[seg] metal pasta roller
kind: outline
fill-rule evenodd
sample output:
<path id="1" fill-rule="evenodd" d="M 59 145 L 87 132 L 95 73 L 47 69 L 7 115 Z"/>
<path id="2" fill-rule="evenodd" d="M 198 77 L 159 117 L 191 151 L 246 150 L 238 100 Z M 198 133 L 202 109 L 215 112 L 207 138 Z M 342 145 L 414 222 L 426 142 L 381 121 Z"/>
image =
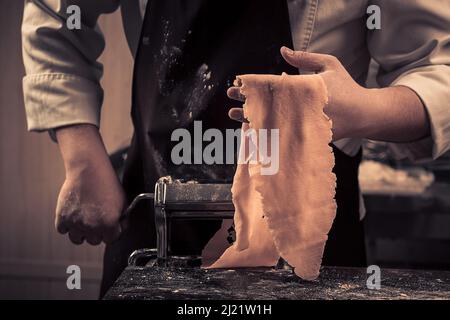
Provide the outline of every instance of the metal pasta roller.
<path id="1" fill-rule="evenodd" d="M 201 265 L 201 257 L 195 256 L 170 256 L 170 225 L 172 220 L 180 219 L 187 220 L 205 220 L 232 219 L 234 214 L 234 208 L 231 195 L 231 185 L 223 183 L 214 184 L 212 183 L 184 182 L 179 180 L 173 180 L 168 177 L 161 177 L 156 184 L 154 193 L 144 193 L 137 196 L 130 205 L 125 212 L 124 217 L 128 216 L 140 201 L 145 200 L 154 200 L 155 223 L 157 236 L 157 249 L 140 249 L 132 253 L 129 259 L 129 264 L 134 266 L 142 264 L 141 261 L 146 261 L 150 260 L 155 261 L 160 265 Z"/>

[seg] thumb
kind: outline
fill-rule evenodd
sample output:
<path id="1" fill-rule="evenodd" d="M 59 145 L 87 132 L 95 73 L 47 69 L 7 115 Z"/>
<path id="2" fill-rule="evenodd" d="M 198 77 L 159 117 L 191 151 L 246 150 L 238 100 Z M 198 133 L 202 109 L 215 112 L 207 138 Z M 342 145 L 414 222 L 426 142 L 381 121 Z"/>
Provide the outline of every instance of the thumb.
<path id="1" fill-rule="evenodd" d="M 291 65 L 305 71 L 318 72 L 324 71 L 334 66 L 334 62 L 335 58 L 332 56 L 324 54 L 312 53 L 307 52 L 303 51 L 294 51 L 286 47 L 282 47 L 280 51 L 284 59 Z"/>

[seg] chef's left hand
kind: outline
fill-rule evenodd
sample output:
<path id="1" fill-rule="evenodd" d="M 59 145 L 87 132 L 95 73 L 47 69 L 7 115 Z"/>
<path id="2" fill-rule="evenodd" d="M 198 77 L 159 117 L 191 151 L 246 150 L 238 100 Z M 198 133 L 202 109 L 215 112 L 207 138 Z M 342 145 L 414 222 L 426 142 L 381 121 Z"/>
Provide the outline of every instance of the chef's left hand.
<path id="1" fill-rule="evenodd" d="M 361 108 L 366 103 L 370 93 L 370 90 L 363 87 L 355 82 L 336 57 L 330 55 L 304 52 L 302 51 L 293 51 L 285 47 L 281 47 L 281 53 L 285 60 L 293 66 L 305 71 L 315 72 L 323 78 L 328 91 L 329 101 L 324 111 L 332 119 L 333 125 L 333 140 L 337 140 L 346 137 L 353 137 L 358 136 L 359 126 L 349 124 L 359 123 Z M 232 87 L 227 92 L 229 97 L 233 99 L 242 101 L 244 97 L 239 92 L 239 87 Z M 230 110 L 229 115 L 232 119 L 242 121 L 242 108 L 234 108 Z"/>
<path id="2" fill-rule="evenodd" d="M 288 63 L 304 71 L 314 72 L 321 76 L 327 88 L 329 101 L 324 111 L 333 120 L 333 141 L 345 138 L 365 138 L 374 140 L 394 142 L 412 142 L 430 136 L 430 121 L 425 106 L 419 96 L 410 88 L 402 85 L 371 89 L 365 88 L 356 83 L 336 57 L 330 55 L 295 51 L 282 46 L 281 54 Z M 230 118 L 243 122 L 242 108 L 232 108 L 229 113 Z M 228 96 L 233 99 L 243 101 L 244 97 L 241 95 L 238 87 L 233 87 L 228 90 Z"/>

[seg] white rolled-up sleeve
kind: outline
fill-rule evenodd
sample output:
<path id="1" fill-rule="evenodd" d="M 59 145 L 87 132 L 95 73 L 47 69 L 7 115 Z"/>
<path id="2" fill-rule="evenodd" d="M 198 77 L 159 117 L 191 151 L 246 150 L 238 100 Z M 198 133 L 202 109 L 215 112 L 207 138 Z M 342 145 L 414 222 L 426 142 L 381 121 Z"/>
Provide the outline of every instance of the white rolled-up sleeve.
<path id="1" fill-rule="evenodd" d="M 100 82 L 103 72 L 103 67 L 97 60 L 103 51 L 105 45 L 103 36 L 96 23 L 97 19 L 100 14 L 114 11 L 118 6 L 118 1 L 101 0 L 97 1 L 85 0 L 72 1 L 64 0 L 51 0 L 39 1 L 45 5 L 39 5 L 32 1 L 26 0 L 22 25 L 22 38 L 23 58 L 26 74 L 23 80 L 23 89 L 28 128 L 32 131 L 45 131 L 68 125 L 83 124 L 91 124 L 99 126 L 103 92 Z M 65 22 L 67 15 L 67 7 L 74 4 L 81 8 L 82 25 L 80 29 L 69 30 Z"/>
<path id="2" fill-rule="evenodd" d="M 391 145 L 397 154 L 418 161 L 436 159 L 450 149 L 450 2 L 445 0 L 394 0 L 388 1 L 374 0 L 370 3 L 378 5 L 381 9 L 381 29 L 368 31 L 368 47 L 372 57 L 380 64 L 377 80 L 381 87 L 392 86 L 405 86 L 415 91 L 422 101 L 428 113 L 431 129 L 431 136 L 411 143 L 398 143 Z"/>

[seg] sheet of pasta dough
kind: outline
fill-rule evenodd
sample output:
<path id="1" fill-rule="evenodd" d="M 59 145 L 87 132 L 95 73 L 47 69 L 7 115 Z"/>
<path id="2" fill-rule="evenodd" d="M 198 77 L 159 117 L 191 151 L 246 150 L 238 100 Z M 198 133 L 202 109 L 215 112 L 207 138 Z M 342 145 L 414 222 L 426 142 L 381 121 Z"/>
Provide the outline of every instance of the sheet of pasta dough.
<path id="1" fill-rule="evenodd" d="M 319 274 L 325 244 L 336 213 L 335 193 L 336 179 L 332 171 L 334 164 L 334 157 L 330 145 L 332 136 L 331 121 L 323 111 L 327 101 L 327 90 L 320 75 L 283 75 L 279 76 L 275 75 L 249 75 L 239 76 L 237 80 L 246 99 L 244 107 L 244 115 L 250 124 L 243 123 L 242 130 L 255 129 L 279 129 L 279 169 L 277 174 L 271 175 L 260 174 L 263 164 L 247 161 L 238 165 L 232 188 L 233 202 L 236 208 L 234 219 L 237 240 L 230 246 L 226 242 L 227 231 L 230 225 L 226 222 L 203 250 L 204 266 L 218 268 L 264 266 L 275 266 L 280 256 L 291 265 L 298 276 L 308 280 L 315 279 Z M 249 150 L 241 145 L 240 156 L 248 156 Z M 250 139 L 243 134 L 243 139 Z"/>

